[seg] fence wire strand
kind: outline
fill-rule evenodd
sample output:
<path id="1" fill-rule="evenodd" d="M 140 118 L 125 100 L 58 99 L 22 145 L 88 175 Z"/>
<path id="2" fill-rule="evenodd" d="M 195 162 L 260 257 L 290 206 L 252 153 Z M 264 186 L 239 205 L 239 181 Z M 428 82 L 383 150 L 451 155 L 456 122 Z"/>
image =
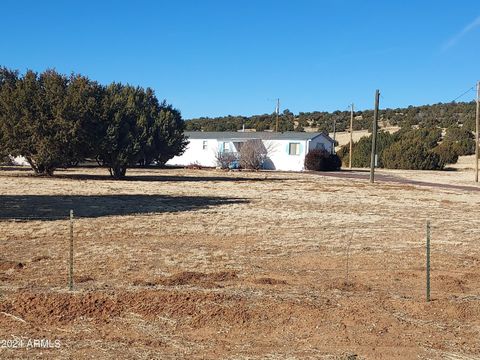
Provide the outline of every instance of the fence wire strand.
<path id="1" fill-rule="evenodd" d="M 345 254 L 347 242 L 352 230 L 329 229 L 320 225 L 302 226 L 269 224 L 263 227 L 256 223 L 253 227 L 243 224 L 233 224 L 226 221 L 213 224 L 208 222 L 199 222 L 187 229 L 183 229 L 180 222 L 174 226 L 165 225 L 161 234 L 154 232 L 159 229 L 148 229 L 140 225 L 127 233 L 134 238 L 158 239 L 179 238 L 191 239 L 189 244 L 193 249 L 197 247 L 195 240 L 204 237 L 231 235 L 239 236 L 231 242 L 236 242 L 232 248 L 235 253 L 227 254 L 236 266 L 242 266 L 248 271 L 271 273 L 279 270 L 275 268 L 270 260 L 289 261 L 292 256 L 301 254 L 314 255 L 336 262 L 337 266 L 324 266 L 312 265 L 310 269 L 293 269 L 291 273 L 300 277 L 303 271 L 320 276 L 342 279 L 345 273 Z M 415 224 L 397 223 L 388 224 L 373 222 L 356 229 L 349 249 L 348 272 L 354 280 L 357 275 L 370 277 L 388 274 L 393 277 L 396 273 L 409 272 L 421 277 L 425 272 L 425 235 L 422 221 L 418 220 Z M 457 221 L 452 219 L 442 219 L 432 223 L 432 263 L 431 272 L 434 277 L 453 275 L 462 278 L 465 274 L 474 272 L 477 263 L 468 256 L 478 255 L 476 251 L 459 253 L 450 251 L 448 234 L 453 231 L 448 228 Z M 23 240 L 37 239 L 36 257 L 42 254 L 40 239 L 46 239 L 53 234 L 66 240 L 60 248 L 61 253 L 56 256 L 67 261 L 64 251 L 67 246 L 68 236 L 69 213 L 64 216 L 25 216 L 0 219 L 0 224 L 23 227 L 25 222 L 53 222 L 40 235 L 34 228 L 30 229 L 22 227 Z M 93 218 L 83 216 L 74 216 L 74 235 L 76 243 L 81 247 L 81 252 L 76 247 L 75 262 L 81 262 L 88 252 L 92 242 L 85 243 L 85 239 L 95 240 L 103 230 Z M 398 294 L 416 296 L 424 291 L 421 287 L 412 288 L 408 282 L 416 280 L 400 278 L 384 286 L 377 284 L 369 284 L 369 292 L 388 290 Z M 480 220 L 473 219 L 470 228 L 463 231 L 468 238 L 463 240 L 473 241 L 480 236 Z M 480 291 L 478 284 L 471 284 L 463 291 L 452 291 L 452 295 L 477 296 Z M 385 242 L 377 240 L 368 244 L 364 240 L 380 234 L 387 235 Z M 212 268 L 216 259 L 204 251 L 205 263 L 212 262 Z M 448 294 L 447 290 L 436 288 L 433 281 L 433 294 Z M 0 239 L 2 246 L 9 246 L 8 237 L 4 234 Z M 374 263 L 382 260 L 378 253 L 384 253 L 385 265 L 378 266 Z M 363 261 L 368 260 L 363 268 L 357 261 L 357 256 L 363 256 Z M 396 242 L 391 241 L 402 233 L 404 238 Z M 112 218 L 112 229 L 118 219 Z M 141 218 L 148 218 L 150 214 L 141 214 Z M 55 250 L 49 249 L 45 253 L 53 254 Z M 298 238 L 297 233 L 303 233 L 303 238 Z M 441 257 L 441 263 L 436 263 L 437 257 Z M 409 262 L 413 262 L 412 266 L 403 266 Z M 397 267 L 388 264 L 397 263 Z M 90 267 L 95 270 L 95 263 Z"/>

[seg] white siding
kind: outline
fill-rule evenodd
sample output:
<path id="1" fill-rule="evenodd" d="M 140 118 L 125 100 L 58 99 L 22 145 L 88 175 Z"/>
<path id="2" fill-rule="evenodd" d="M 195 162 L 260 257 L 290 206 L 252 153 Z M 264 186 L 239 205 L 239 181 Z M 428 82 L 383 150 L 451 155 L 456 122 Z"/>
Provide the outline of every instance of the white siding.
<path id="1" fill-rule="evenodd" d="M 302 171 L 304 168 L 304 160 L 305 158 L 307 141 L 303 140 L 273 140 L 264 142 L 269 152 L 270 161 L 265 164 L 265 168 L 270 170 L 293 171 Z M 298 143 L 300 146 L 300 150 L 298 155 L 290 155 L 289 153 L 290 143 Z"/>
<path id="2" fill-rule="evenodd" d="M 304 170 L 304 161 L 306 153 L 310 150 L 322 145 L 328 151 L 332 151 L 332 144 L 325 136 L 318 136 L 311 140 L 263 140 L 264 145 L 268 149 L 269 159 L 264 165 L 264 169 L 286 171 L 300 171 Z M 215 156 L 219 149 L 223 149 L 224 143 L 228 143 L 230 150 L 235 150 L 233 143 L 230 139 L 190 139 L 184 154 L 173 158 L 166 163 L 169 165 L 186 166 L 194 163 L 208 167 L 214 167 L 217 165 Z M 293 155 L 289 154 L 290 143 L 298 143 L 300 147 L 299 155 Z M 204 141 L 207 141 L 207 149 L 203 149 Z"/>
<path id="3" fill-rule="evenodd" d="M 186 166 L 192 164 L 198 164 L 202 166 L 211 167 L 216 167 L 216 154 L 218 150 L 218 141 L 211 139 L 189 139 L 189 142 L 183 155 L 174 157 L 167 162 L 168 165 L 173 165 Z M 203 149 L 204 140 L 207 142 L 207 148 Z"/>

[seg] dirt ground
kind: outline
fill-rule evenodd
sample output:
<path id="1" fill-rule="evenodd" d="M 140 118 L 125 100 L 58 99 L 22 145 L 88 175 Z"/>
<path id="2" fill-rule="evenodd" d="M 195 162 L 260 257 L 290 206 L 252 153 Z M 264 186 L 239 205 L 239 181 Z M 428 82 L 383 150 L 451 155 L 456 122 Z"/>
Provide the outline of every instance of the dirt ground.
<path id="1" fill-rule="evenodd" d="M 436 172 L 379 171 L 379 181 L 371 186 L 362 171 L 346 172 L 334 177 L 316 173 L 228 172 L 209 170 L 130 170 L 126 181 L 111 181 L 104 170 L 82 168 L 58 172 L 54 178 L 33 177 L 30 171 L 4 168 L 0 173 L 0 358 L 204 359 L 480 359 L 480 188 L 472 183 L 472 170 Z M 68 210 L 74 209 L 75 291 L 67 291 L 69 223 Z M 425 221 L 431 221 L 431 302 L 425 302 Z M 59 342 L 50 348 L 24 345 L 35 338 Z M 397 179 L 410 179 L 416 182 L 407 184 Z M 432 186 L 431 183 L 463 186 Z"/>

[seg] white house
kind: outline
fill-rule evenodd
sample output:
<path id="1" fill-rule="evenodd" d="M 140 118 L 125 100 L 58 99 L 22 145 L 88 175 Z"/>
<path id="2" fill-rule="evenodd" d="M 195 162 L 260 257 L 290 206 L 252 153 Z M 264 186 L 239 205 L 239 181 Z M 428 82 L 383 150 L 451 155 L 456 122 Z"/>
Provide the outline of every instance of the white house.
<path id="1" fill-rule="evenodd" d="M 185 166 L 192 164 L 197 164 L 207 167 L 214 167 L 217 165 L 216 156 L 218 152 L 233 152 L 238 153 L 242 144 L 249 140 L 254 140 L 261 141 L 268 150 L 268 157 L 264 164 L 264 168 L 271 170 L 294 171 L 300 171 L 304 170 L 304 165 L 305 155 L 312 149 L 323 149 L 329 152 L 334 152 L 334 142 L 329 136 L 322 133 L 296 132 L 206 132 L 197 131 L 193 132 L 184 132 L 189 139 L 189 143 L 183 155 L 176 156 L 167 162 L 168 165 Z"/>

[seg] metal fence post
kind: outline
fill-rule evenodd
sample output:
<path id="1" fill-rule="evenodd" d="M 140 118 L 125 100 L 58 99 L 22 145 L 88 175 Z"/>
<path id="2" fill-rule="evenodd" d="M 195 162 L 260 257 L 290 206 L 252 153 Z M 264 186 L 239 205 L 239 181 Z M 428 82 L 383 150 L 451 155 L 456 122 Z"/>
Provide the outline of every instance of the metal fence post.
<path id="1" fill-rule="evenodd" d="M 73 252 L 74 250 L 73 235 L 74 215 L 73 210 L 70 210 L 70 227 L 69 258 L 69 276 L 68 283 L 70 292 L 71 291 L 73 291 L 73 272 L 74 274 L 73 265 L 74 256 Z"/>
<path id="2" fill-rule="evenodd" d="M 430 222 L 431 221 L 427 220 L 426 227 L 426 301 L 429 302 L 430 300 Z"/>

